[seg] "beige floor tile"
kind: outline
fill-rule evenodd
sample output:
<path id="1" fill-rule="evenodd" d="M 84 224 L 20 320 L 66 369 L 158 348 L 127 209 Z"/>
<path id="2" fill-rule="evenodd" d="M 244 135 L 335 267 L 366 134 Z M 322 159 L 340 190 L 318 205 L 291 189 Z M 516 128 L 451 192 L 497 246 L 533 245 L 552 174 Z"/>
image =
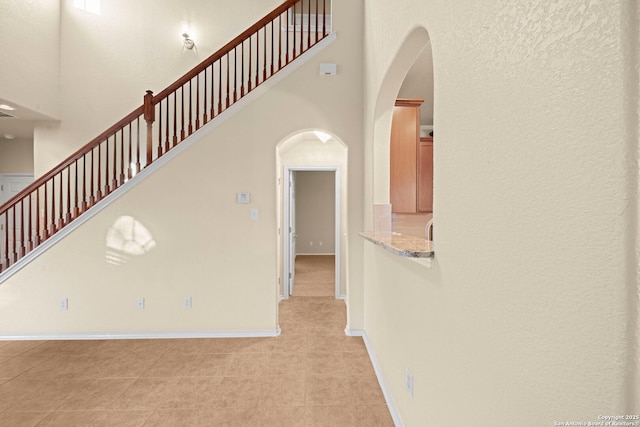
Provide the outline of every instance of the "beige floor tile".
<path id="1" fill-rule="evenodd" d="M 258 406 L 265 407 L 296 406 L 304 406 L 305 402 L 305 376 L 274 376 L 272 377 L 266 377 L 261 380 L 261 391 Z"/>
<path id="2" fill-rule="evenodd" d="M 356 418 L 359 427 L 394 427 L 395 425 L 386 405 L 378 405 L 374 406 L 356 406 L 355 411 Z"/>
<path id="3" fill-rule="evenodd" d="M 36 345 L 21 353 L 20 356 L 29 356 L 33 357 L 42 356 L 52 356 L 61 354 L 63 350 L 67 343 L 67 341 L 59 341 L 41 341 L 39 345 Z"/>
<path id="4" fill-rule="evenodd" d="M 256 407 L 260 398 L 261 390 L 261 381 L 254 377 L 224 377 L 219 385 L 218 393 L 212 407 Z"/>
<path id="5" fill-rule="evenodd" d="M 311 282 L 294 288 L 294 296 L 331 296 L 335 295 L 335 289 L 333 285 L 327 285 L 327 283 L 319 282 Z"/>
<path id="6" fill-rule="evenodd" d="M 308 337 L 307 346 L 306 352 L 338 352 L 343 351 L 343 337 L 335 335 L 313 335 Z"/>
<path id="7" fill-rule="evenodd" d="M 115 400 L 111 402 L 111 409 L 123 411 L 132 410 L 154 410 L 159 408 L 172 394 L 179 380 L 178 378 L 139 378 L 122 394 L 118 396 Z"/>
<path id="8" fill-rule="evenodd" d="M 305 427 L 356 427 L 357 423 L 353 407 L 349 406 L 307 406 L 305 409 Z"/>
<path id="9" fill-rule="evenodd" d="M 203 420 L 207 422 L 201 424 L 199 423 L 195 425 L 205 426 L 228 427 L 253 427 L 258 425 L 256 411 L 256 407 L 230 407 L 226 408 L 217 408 L 214 410 L 210 410 L 202 411 L 199 415 L 199 420 Z"/>
<path id="10" fill-rule="evenodd" d="M 274 338 L 270 337 L 266 338 L 255 338 L 237 339 L 238 344 L 234 352 L 241 353 L 267 353 L 273 350 L 273 345 Z"/>
<path id="11" fill-rule="evenodd" d="M 186 427 L 212 425 L 210 420 L 206 420 L 202 419 L 202 415 L 198 410 L 188 409 L 161 409 L 155 411 L 147 420 L 145 425 L 151 427 Z"/>
<path id="12" fill-rule="evenodd" d="M 356 337 L 342 336 L 341 341 L 342 351 L 347 352 L 351 352 L 368 354 L 364 341 L 362 337 Z"/>
<path id="13" fill-rule="evenodd" d="M 102 379 L 94 379 L 88 384 L 78 393 L 74 394 L 64 401 L 58 408 L 58 410 L 65 411 L 102 411 L 110 409 L 114 401 L 126 391 L 135 381 L 135 379 Z"/>
<path id="14" fill-rule="evenodd" d="M 27 427 L 36 426 L 40 422 L 51 414 L 51 412 L 2 412 L 0 415 L 0 425 L 6 426 L 17 427 Z"/>
<path id="15" fill-rule="evenodd" d="M 272 352 L 303 352 L 307 351 L 307 343 L 308 337 L 305 335 L 300 335 L 284 334 L 278 337 L 272 338 Z"/>
<path id="16" fill-rule="evenodd" d="M 99 371 L 102 366 L 96 362 L 95 357 L 86 355 L 82 356 L 55 354 L 27 371 L 25 371 L 21 377 L 26 378 L 40 379 L 49 378 L 98 378 L 100 375 Z M 39 357 L 45 357 L 44 355 Z"/>
<path id="17" fill-rule="evenodd" d="M 351 397 L 350 388 L 346 378 L 329 376 L 308 375 L 306 380 L 305 395 L 305 406 L 324 405 L 352 405 L 353 402 Z"/>
<path id="18" fill-rule="evenodd" d="M 16 356 L 12 357 L 0 357 L 0 378 L 10 379 L 14 378 L 46 360 L 44 357 L 29 357 Z"/>
<path id="19" fill-rule="evenodd" d="M 165 353 L 209 353 L 210 343 L 217 341 L 213 339 L 197 338 L 191 338 L 189 339 L 172 339 L 164 340 L 166 347 Z"/>
<path id="20" fill-rule="evenodd" d="M 189 409 L 191 410 L 215 406 L 219 400 L 221 377 L 195 377 L 191 378 L 180 378 L 168 395 L 159 406 L 160 409 Z"/>
<path id="21" fill-rule="evenodd" d="M 5 410 L 15 403 L 28 398 L 39 390 L 39 388 L 46 384 L 48 380 L 29 379 L 21 378 L 16 378 L 5 383 L 0 386 L 0 412 Z"/>
<path id="22" fill-rule="evenodd" d="M 212 354 L 190 353 L 167 353 L 163 355 L 147 369 L 143 372 L 141 376 L 146 377 L 188 377 L 211 376 L 222 376 L 226 372 L 232 356 L 228 354 Z"/>
<path id="23" fill-rule="evenodd" d="M 38 427 L 85 427 L 89 426 L 94 427 L 111 427 L 115 426 L 122 427 L 137 427 L 145 425 L 145 421 L 151 416 L 152 411 L 62 411 L 53 413 L 38 424 Z"/>
<path id="24" fill-rule="evenodd" d="M 0 356 L 6 357 L 7 356 L 17 356 L 22 355 L 28 351 L 32 350 L 46 342 L 47 341 L 0 341 Z"/>
<path id="25" fill-rule="evenodd" d="M 106 356 L 102 356 L 92 359 L 95 367 L 95 371 L 98 378 L 136 378 L 142 376 L 144 372 L 158 360 L 162 356 L 159 354 L 151 354 L 145 354 L 125 355 L 121 354 Z"/>
<path id="26" fill-rule="evenodd" d="M 260 407 L 256 409 L 254 417 L 257 426 L 262 427 L 305 427 L 305 407 Z"/>
<path id="27" fill-rule="evenodd" d="M 57 410 L 68 399 L 78 395 L 93 380 L 85 379 L 69 379 L 59 378 L 57 379 L 50 379 L 40 384 L 30 393 L 29 393 L 21 399 L 14 402 L 8 409 L 10 411 L 21 411 L 28 412 Z"/>
<path id="28" fill-rule="evenodd" d="M 337 376 L 340 377 L 346 377 L 348 374 L 348 370 L 342 352 L 318 352 L 314 353 L 308 353 L 306 361 L 307 362 L 306 373 L 310 375 Z"/>
<path id="29" fill-rule="evenodd" d="M 346 352 L 342 354 L 347 368 L 348 374 L 351 376 L 358 376 L 375 375 L 375 371 L 367 353 L 363 352 Z"/>
<path id="30" fill-rule="evenodd" d="M 63 341 L 59 348 L 59 354 L 79 356 L 86 355 L 98 355 L 103 353 L 103 349 L 108 345 L 109 341 L 107 340 L 77 340 L 73 341 Z"/>
<path id="31" fill-rule="evenodd" d="M 359 376 L 349 377 L 348 380 L 351 396 L 351 397 L 356 405 L 385 405 L 385 400 L 376 376 L 372 375 L 370 376 Z"/>
<path id="32" fill-rule="evenodd" d="M 277 353 L 275 352 L 271 354 L 268 371 L 269 375 L 305 375 L 307 372 L 308 363 L 307 358 L 308 357 L 307 353 L 296 352 L 282 353 Z"/>
<path id="33" fill-rule="evenodd" d="M 171 340 L 165 339 L 126 339 L 124 340 L 110 340 L 106 341 L 100 352 L 101 355 L 110 356 L 129 355 L 133 354 L 142 356 L 151 355 L 159 355 L 167 352 L 170 345 Z"/>
<path id="34" fill-rule="evenodd" d="M 310 335 L 333 335 L 344 336 L 345 332 L 346 325 L 346 321 L 339 321 L 337 322 L 323 322 L 319 324 L 312 326 L 308 331 Z"/>
<path id="35" fill-rule="evenodd" d="M 225 376 L 250 376 L 269 375 L 269 364 L 271 356 L 271 353 L 237 353 L 232 355 L 226 369 Z"/>

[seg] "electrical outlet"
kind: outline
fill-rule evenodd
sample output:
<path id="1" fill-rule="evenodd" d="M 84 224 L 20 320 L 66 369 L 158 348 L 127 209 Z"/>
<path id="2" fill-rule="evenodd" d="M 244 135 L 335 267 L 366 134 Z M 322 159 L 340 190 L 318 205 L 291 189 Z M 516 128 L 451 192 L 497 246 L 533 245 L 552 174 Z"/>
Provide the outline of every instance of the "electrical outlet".
<path id="1" fill-rule="evenodd" d="M 412 370 L 407 369 L 406 372 L 406 387 L 407 391 L 412 398 L 413 396 L 413 375 L 411 371 Z"/>
<path id="2" fill-rule="evenodd" d="M 61 298 L 59 302 L 59 307 L 61 311 L 67 311 L 68 309 L 68 298 Z"/>
<path id="3" fill-rule="evenodd" d="M 183 305 L 184 309 L 191 309 L 192 307 L 192 298 L 190 297 L 185 297 L 183 301 Z"/>
<path id="4" fill-rule="evenodd" d="M 145 308 L 145 299 L 143 298 L 138 298 L 136 302 L 137 308 L 140 309 L 140 310 Z"/>

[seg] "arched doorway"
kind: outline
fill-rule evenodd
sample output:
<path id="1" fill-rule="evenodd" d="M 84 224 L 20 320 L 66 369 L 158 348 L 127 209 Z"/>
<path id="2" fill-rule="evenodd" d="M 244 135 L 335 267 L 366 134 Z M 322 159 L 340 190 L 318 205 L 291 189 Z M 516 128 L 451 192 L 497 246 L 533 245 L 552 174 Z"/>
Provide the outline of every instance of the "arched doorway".
<path id="1" fill-rule="evenodd" d="M 293 175 L 298 172 L 311 171 L 332 173 L 335 186 L 335 199 L 334 210 L 335 216 L 334 243 L 333 248 L 335 255 L 335 298 L 344 298 L 346 294 L 346 268 L 347 256 L 346 245 L 347 219 L 346 205 L 347 195 L 346 179 L 347 173 L 347 147 L 341 140 L 325 131 L 315 129 L 302 131 L 286 138 L 276 146 L 277 188 L 278 248 L 278 280 L 280 297 L 284 299 L 288 298 L 293 287 L 294 275 L 294 267 L 296 236 L 295 224 L 292 224 L 292 186 L 294 182 Z"/>

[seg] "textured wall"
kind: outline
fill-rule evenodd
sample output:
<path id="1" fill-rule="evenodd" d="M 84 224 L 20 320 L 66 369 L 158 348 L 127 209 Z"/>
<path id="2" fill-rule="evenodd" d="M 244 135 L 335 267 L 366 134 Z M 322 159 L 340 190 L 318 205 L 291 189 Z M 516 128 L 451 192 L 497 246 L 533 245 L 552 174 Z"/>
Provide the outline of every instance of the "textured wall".
<path id="1" fill-rule="evenodd" d="M 59 117 L 60 30 L 60 0 L 1 0 L 0 5 L 0 50 L 3 64 L 0 68 L 0 98 L 54 118 Z"/>
<path id="2" fill-rule="evenodd" d="M 416 51 L 414 37 L 422 26 L 428 31 L 433 49 L 435 90 L 434 123 L 438 130 L 435 147 L 434 208 L 436 257 L 430 270 L 402 260 L 370 245 L 365 251 L 365 328 L 404 421 L 407 426 L 438 426 L 470 423 L 483 426 L 546 426 L 557 420 L 595 421 L 600 414 L 629 412 L 634 397 L 628 384 L 639 380 L 630 368 L 637 355 L 629 338 L 635 336 L 634 311 L 637 306 L 636 257 L 627 239 L 635 234 L 637 186 L 637 165 L 628 161 L 631 145 L 637 151 L 637 138 L 624 123 L 630 111 L 637 129 L 636 107 L 624 104 L 625 86 L 637 94 L 637 83 L 629 85 L 624 44 L 631 30 L 635 41 L 638 27 L 623 27 L 629 1 L 592 2 L 574 1 L 547 2 L 410 0 L 400 3 L 371 0 L 365 9 L 365 135 L 369 169 L 366 175 L 375 202 L 388 201 L 385 173 L 391 96 Z M 414 370 L 414 398 L 405 392 L 405 369 Z"/>
<path id="3" fill-rule="evenodd" d="M 433 95 L 434 86 L 433 63 L 431 48 L 430 44 L 427 44 L 407 73 L 398 94 L 398 98 L 414 98 L 423 99 L 424 101 L 420 108 L 420 125 L 433 125 Z"/>
<path id="4" fill-rule="evenodd" d="M 18 139 L 14 140 L 0 140 L 0 173 L 33 173 L 33 145 L 31 141 Z"/>

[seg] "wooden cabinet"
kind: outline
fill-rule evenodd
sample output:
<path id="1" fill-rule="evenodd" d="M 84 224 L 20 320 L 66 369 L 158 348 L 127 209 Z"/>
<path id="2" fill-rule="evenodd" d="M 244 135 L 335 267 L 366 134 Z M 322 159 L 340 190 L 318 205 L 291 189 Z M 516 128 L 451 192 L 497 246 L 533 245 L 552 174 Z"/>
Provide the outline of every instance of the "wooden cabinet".
<path id="1" fill-rule="evenodd" d="M 390 157 L 390 199 L 392 207 L 392 212 L 401 213 L 415 213 L 417 209 L 417 143 L 419 139 L 419 110 L 422 100 L 412 100 L 398 99 L 394 105 L 391 130 Z"/>
<path id="2" fill-rule="evenodd" d="M 421 99 L 397 99 L 394 107 L 391 130 L 390 157 L 390 200 L 393 213 L 400 213 L 431 212 L 433 195 L 433 138 L 427 138 L 421 141 L 419 128 Z"/>
<path id="3" fill-rule="evenodd" d="M 422 137 L 419 139 L 418 158 L 418 212 L 433 212 L 433 137 Z"/>

